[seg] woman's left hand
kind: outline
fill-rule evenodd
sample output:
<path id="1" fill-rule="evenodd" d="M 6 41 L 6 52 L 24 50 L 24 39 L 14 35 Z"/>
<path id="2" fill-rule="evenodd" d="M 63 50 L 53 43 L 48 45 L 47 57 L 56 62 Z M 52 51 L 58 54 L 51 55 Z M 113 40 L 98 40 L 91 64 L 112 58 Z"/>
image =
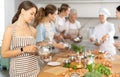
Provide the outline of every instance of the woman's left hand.
<path id="1" fill-rule="evenodd" d="M 109 37 L 109 35 L 107 34 L 102 37 L 102 42 L 105 42 Z"/>
<path id="2" fill-rule="evenodd" d="M 114 44 L 115 47 L 120 47 L 120 42 L 117 42 L 115 43 Z"/>

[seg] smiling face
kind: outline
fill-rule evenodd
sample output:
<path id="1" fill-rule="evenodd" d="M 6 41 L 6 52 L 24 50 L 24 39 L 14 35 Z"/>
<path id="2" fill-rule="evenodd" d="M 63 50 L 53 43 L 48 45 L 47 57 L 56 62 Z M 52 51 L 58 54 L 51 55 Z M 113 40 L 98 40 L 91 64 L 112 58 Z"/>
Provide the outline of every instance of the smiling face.
<path id="1" fill-rule="evenodd" d="M 26 21 L 24 22 L 31 23 L 32 21 L 35 17 L 36 12 L 36 8 L 32 7 L 34 8 L 28 9 L 30 10 L 26 10 L 22 9 L 21 12 L 22 16 L 23 14 L 23 19 Z"/>
<path id="2" fill-rule="evenodd" d="M 120 11 L 116 11 L 116 16 L 119 20 L 120 18 Z"/>
<path id="3" fill-rule="evenodd" d="M 56 12 L 53 14 L 49 14 L 48 16 L 51 21 L 55 21 L 58 11 L 54 11 Z"/>
<path id="4" fill-rule="evenodd" d="M 99 19 L 101 23 L 104 23 L 106 20 L 106 16 L 104 15 L 99 15 Z"/>
<path id="5" fill-rule="evenodd" d="M 75 21 L 77 18 L 77 13 L 71 15 L 71 19 Z"/>
<path id="6" fill-rule="evenodd" d="M 67 18 L 70 13 L 70 8 L 68 8 L 65 12 L 65 16 L 67 16 Z"/>

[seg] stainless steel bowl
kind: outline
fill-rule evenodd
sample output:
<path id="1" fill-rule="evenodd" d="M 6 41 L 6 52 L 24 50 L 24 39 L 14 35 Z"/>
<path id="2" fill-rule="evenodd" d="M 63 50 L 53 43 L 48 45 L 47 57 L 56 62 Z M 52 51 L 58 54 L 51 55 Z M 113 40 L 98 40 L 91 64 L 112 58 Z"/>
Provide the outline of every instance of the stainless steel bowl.
<path id="1" fill-rule="evenodd" d="M 68 58 L 72 61 L 75 61 L 76 57 L 77 56 L 71 56 Z"/>
<path id="2" fill-rule="evenodd" d="M 64 64 L 67 64 L 71 62 L 68 58 L 67 60 L 64 60 Z"/>

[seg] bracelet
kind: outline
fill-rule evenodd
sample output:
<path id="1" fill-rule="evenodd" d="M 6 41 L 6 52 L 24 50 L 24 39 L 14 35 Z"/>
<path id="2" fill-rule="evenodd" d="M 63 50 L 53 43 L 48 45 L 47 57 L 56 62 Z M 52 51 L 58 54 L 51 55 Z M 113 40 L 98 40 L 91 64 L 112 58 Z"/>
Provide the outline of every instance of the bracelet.
<path id="1" fill-rule="evenodd" d="M 23 54 L 23 48 L 20 48 L 20 49 Z"/>

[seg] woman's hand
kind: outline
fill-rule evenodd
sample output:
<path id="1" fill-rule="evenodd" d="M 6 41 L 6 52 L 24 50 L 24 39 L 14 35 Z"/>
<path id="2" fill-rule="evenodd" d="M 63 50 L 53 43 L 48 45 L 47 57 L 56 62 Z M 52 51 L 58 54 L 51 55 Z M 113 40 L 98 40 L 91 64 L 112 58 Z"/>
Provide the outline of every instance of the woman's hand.
<path id="1" fill-rule="evenodd" d="M 102 42 L 104 43 L 109 37 L 109 35 L 107 34 L 102 37 Z"/>
<path id="2" fill-rule="evenodd" d="M 37 46 L 35 45 L 31 45 L 29 46 L 25 46 L 23 49 L 24 52 L 29 53 L 36 53 L 37 51 Z"/>
<path id="3" fill-rule="evenodd" d="M 40 42 L 36 44 L 39 46 L 47 46 L 49 44 L 46 42 Z"/>
<path id="4" fill-rule="evenodd" d="M 55 48 L 64 49 L 65 48 L 63 43 L 56 43 L 54 40 L 53 45 L 53 46 L 57 47 Z"/>
<path id="5" fill-rule="evenodd" d="M 90 42 L 93 42 L 95 40 L 92 38 L 90 38 Z"/>
<path id="6" fill-rule="evenodd" d="M 117 42 L 115 43 L 114 44 L 115 47 L 120 47 L 120 42 Z"/>

